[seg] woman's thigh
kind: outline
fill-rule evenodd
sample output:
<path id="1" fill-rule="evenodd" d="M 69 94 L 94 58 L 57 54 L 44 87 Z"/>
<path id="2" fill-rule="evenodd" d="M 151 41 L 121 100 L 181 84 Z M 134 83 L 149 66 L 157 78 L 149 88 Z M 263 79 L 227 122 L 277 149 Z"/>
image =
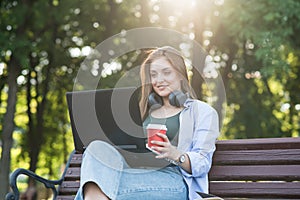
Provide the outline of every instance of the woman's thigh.
<path id="1" fill-rule="evenodd" d="M 139 199 L 148 200 L 170 200 L 168 199 L 177 200 L 175 199 L 182 200 L 187 199 L 188 196 L 186 186 L 178 167 L 168 167 L 161 169 L 135 169 L 129 168 L 123 157 L 119 153 L 116 149 L 104 142 L 100 141 L 96 141 L 91 143 L 86 150 L 81 168 L 81 187 L 77 194 L 76 198 L 81 199 L 82 197 L 82 186 L 87 182 L 94 182 L 104 191 L 107 196 L 114 200 L 119 200 L 128 199 L 135 200 Z"/>
<path id="2" fill-rule="evenodd" d="M 117 200 L 123 200 L 127 199 L 136 200 L 140 199 L 147 200 L 171 200 L 181 200 L 188 199 L 188 194 L 186 185 L 180 173 L 176 167 L 168 167 L 163 169 L 157 170 L 128 169 L 123 172 L 121 178 L 119 187 L 117 195 Z"/>

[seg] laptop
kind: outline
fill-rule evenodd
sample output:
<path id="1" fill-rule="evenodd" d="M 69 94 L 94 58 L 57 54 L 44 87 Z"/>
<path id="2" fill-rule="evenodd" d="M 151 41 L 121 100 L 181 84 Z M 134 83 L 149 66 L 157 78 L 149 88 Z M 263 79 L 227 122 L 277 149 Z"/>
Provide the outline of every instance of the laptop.
<path id="1" fill-rule="evenodd" d="M 139 90 L 134 87 L 123 87 L 125 88 L 104 89 L 67 92 L 66 95 L 70 119 L 74 142 L 76 151 L 83 152 L 90 142 L 97 140 L 102 140 L 114 146 L 123 156 L 129 165 L 134 168 L 161 167 L 171 164 L 167 161 L 162 159 L 156 159 L 154 155 L 146 146 L 146 136 L 143 129 L 138 100 Z"/>

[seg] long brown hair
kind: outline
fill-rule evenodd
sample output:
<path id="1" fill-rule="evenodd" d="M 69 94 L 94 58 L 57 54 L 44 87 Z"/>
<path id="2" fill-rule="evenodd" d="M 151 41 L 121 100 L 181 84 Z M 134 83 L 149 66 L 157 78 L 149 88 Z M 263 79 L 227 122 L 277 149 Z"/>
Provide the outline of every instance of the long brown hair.
<path id="1" fill-rule="evenodd" d="M 188 93 L 190 98 L 196 98 L 196 96 L 194 92 L 189 83 L 186 66 L 183 58 L 179 52 L 175 49 L 172 47 L 168 46 L 164 46 L 164 47 L 157 48 L 150 51 L 148 56 L 145 60 L 141 66 L 140 72 L 140 76 L 142 85 L 141 90 L 141 98 L 139 103 L 142 119 L 144 120 L 147 116 L 149 110 L 148 101 L 148 97 L 150 93 L 154 92 L 152 87 L 150 75 L 150 66 L 153 61 L 159 58 L 163 57 L 172 65 L 179 75 L 183 77 L 182 86 L 182 91 Z"/>

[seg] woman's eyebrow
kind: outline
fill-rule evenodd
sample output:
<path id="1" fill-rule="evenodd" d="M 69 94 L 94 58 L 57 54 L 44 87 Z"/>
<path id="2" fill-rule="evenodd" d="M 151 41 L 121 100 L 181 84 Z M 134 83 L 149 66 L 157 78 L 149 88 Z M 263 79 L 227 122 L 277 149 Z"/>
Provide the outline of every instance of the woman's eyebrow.
<path id="1" fill-rule="evenodd" d="M 158 73 L 158 71 L 167 72 L 165 71 L 169 71 L 172 70 L 168 67 L 162 69 L 157 71 L 158 70 L 150 70 L 150 73 Z"/>
<path id="2" fill-rule="evenodd" d="M 166 72 L 167 71 L 171 71 L 173 69 L 170 67 L 166 67 L 164 68 L 160 71 Z"/>
<path id="3" fill-rule="evenodd" d="M 151 72 L 164 71 L 171 70 L 171 67 L 167 67 L 169 66 L 163 68 L 158 70 L 154 69 L 150 69 L 150 73 Z"/>
<path id="4" fill-rule="evenodd" d="M 166 67 L 161 70 L 163 71 L 167 71 L 172 69 L 170 67 Z"/>

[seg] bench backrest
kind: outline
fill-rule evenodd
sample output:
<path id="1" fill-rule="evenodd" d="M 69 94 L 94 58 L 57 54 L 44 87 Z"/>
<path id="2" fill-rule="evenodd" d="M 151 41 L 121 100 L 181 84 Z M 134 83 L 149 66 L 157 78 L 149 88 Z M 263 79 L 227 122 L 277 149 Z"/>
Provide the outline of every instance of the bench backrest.
<path id="1" fill-rule="evenodd" d="M 296 198 L 300 199 L 300 138 L 271 138 L 267 139 L 254 139 L 226 140 L 217 142 L 217 149 L 215 153 L 211 170 L 209 174 L 210 184 L 210 193 L 223 197 L 232 197 L 241 198 L 245 197 L 258 198 Z M 63 182 L 59 189 L 59 193 L 58 200 L 62 200 L 73 199 L 79 187 L 80 175 L 80 168 L 82 157 L 82 153 L 75 153 L 71 158 L 70 166 L 68 168 Z"/>
<path id="2" fill-rule="evenodd" d="M 273 198 L 296 198 L 300 199 L 300 138 L 273 138 L 271 139 L 250 139 L 219 141 L 217 144 L 217 150 L 215 153 L 213 161 L 213 165 L 209 175 L 210 181 L 210 193 L 225 197 L 230 197 Z"/>

